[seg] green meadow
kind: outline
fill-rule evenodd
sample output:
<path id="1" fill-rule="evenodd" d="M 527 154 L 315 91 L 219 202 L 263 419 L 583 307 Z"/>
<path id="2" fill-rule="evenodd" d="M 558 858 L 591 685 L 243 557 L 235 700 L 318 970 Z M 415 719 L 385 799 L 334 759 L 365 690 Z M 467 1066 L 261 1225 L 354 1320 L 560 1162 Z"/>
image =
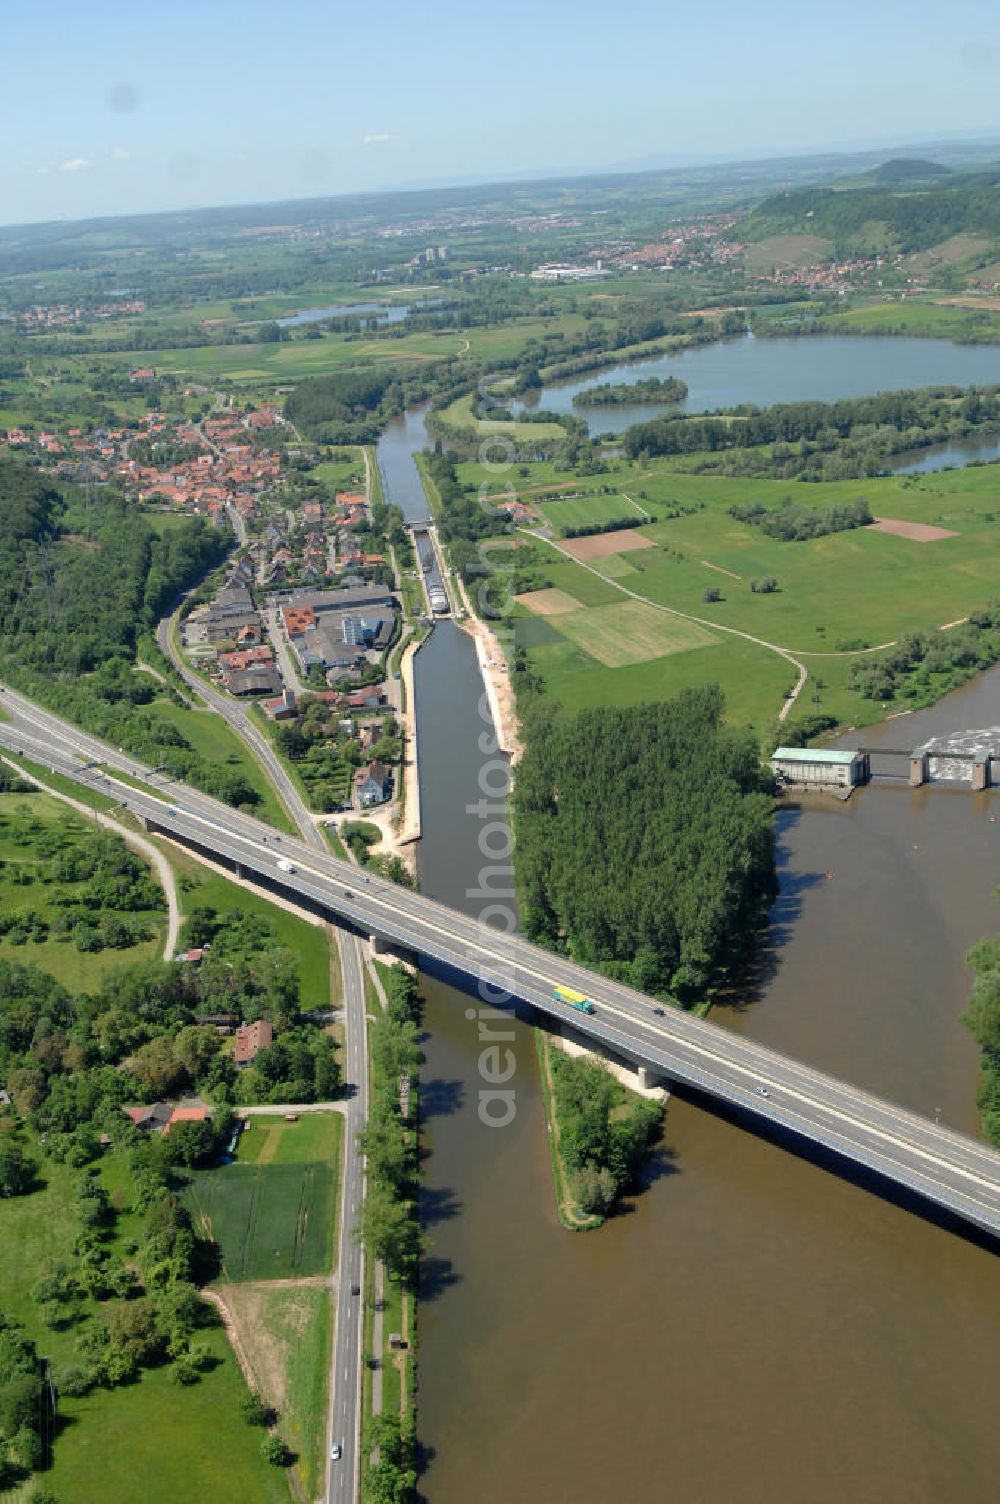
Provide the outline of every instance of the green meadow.
<path id="1" fill-rule="evenodd" d="M 54 798 L 37 790 L 30 793 L 0 793 L 0 912 L 33 911 L 52 927 L 59 914 L 58 898 L 85 903 L 87 883 L 52 879 L 49 859 L 38 853 L 38 841 L 57 842 L 61 854 L 88 837 L 94 830 L 88 819 Z M 0 935 L 0 959 L 40 968 L 76 990 L 98 985 L 108 969 L 153 958 L 161 954 L 166 926 L 166 902 L 133 915 L 151 931 L 151 938 L 123 948 L 109 948 L 83 953 L 75 946 L 72 934 L 58 935 L 50 928 L 46 939 L 17 940 L 12 934 Z"/>
<path id="2" fill-rule="evenodd" d="M 240 1408 L 247 1389 L 223 1331 L 209 1326 L 197 1334 L 215 1363 L 192 1388 L 173 1383 L 169 1368 L 145 1370 L 135 1383 L 110 1389 L 97 1388 L 82 1398 L 61 1397 L 52 1468 L 43 1475 L 44 1483 L 63 1504 L 105 1504 L 109 1500 L 141 1498 L 145 1504 L 174 1504 L 178 1496 L 210 1497 L 219 1504 L 289 1504 L 290 1495 L 285 1475 L 260 1457 L 260 1432 L 245 1423 Z M 28 1195 L 0 1202 L 0 1284 L 5 1312 L 19 1319 L 53 1363 L 75 1361 L 75 1327 L 54 1330 L 42 1325 L 30 1293 L 41 1269 L 58 1260 L 73 1262 L 72 1246 L 78 1227 L 73 1170 L 46 1160 L 42 1162 L 40 1188 Z M 127 1257 L 125 1243 L 139 1234 L 142 1218 L 128 1210 L 132 1183 L 124 1155 L 112 1155 L 101 1163 L 101 1178 L 116 1204 L 125 1204 L 115 1229 L 115 1252 Z M 88 1298 L 85 1314 L 107 1315 L 111 1302 L 98 1303 Z"/>
<path id="3" fill-rule="evenodd" d="M 631 550 L 623 538 L 621 551 L 581 563 L 556 550 L 560 540 L 538 544 L 546 558 L 537 575 L 577 603 L 577 611 L 533 614 L 530 597 L 518 607 L 518 640 L 549 691 L 567 704 L 625 703 L 672 694 L 688 684 L 717 679 L 726 691 L 730 717 L 760 726 L 772 721 L 795 678 L 793 666 L 769 649 L 727 632 L 727 628 L 787 649 L 803 662 L 811 676 L 794 713 L 821 709 L 843 720 L 878 720 L 883 708 L 846 689 L 847 674 L 857 652 L 895 642 L 904 633 L 952 625 L 995 595 L 1000 549 L 1000 486 L 995 467 L 978 467 L 929 475 L 818 484 L 690 475 L 661 460 L 643 470 L 619 460 L 611 467 L 615 485 L 663 520 L 637 528 L 654 546 Z M 756 499 L 773 508 L 786 500 L 816 508 L 864 496 L 877 518 L 932 525 L 955 535 L 925 542 L 863 528 L 792 543 L 772 538 L 730 516 L 730 508 Z M 711 640 L 686 644 L 633 622 L 619 630 L 606 608 L 635 598 L 697 619 Z M 750 582 L 769 576 L 779 581 L 773 593 L 755 593 Z M 530 502 L 537 466 L 520 480 Z M 571 505 L 560 501 L 538 508 L 551 521 L 551 508 Z"/>

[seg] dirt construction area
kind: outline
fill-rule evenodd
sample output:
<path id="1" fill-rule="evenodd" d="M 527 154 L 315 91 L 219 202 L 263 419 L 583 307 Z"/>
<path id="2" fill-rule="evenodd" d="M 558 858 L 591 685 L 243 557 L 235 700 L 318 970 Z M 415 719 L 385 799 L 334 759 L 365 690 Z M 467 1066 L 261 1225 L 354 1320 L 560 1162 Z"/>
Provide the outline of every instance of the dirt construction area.
<path id="1" fill-rule="evenodd" d="M 630 529 L 622 529 L 606 533 L 560 541 L 560 547 L 574 558 L 586 562 L 593 559 L 644 548 L 656 547 L 654 542 L 637 531 Z"/>
<path id="2" fill-rule="evenodd" d="M 868 525 L 868 529 L 922 543 L 934 542 L 958 536 L 955 532 L 937 526 L 887 518 L 880 518 Z"/>

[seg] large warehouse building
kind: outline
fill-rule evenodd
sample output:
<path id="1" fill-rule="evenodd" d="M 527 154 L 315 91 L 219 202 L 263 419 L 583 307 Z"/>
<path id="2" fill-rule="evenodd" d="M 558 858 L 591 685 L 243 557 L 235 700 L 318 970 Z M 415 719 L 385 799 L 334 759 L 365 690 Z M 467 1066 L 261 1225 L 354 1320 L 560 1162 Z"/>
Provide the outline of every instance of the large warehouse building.
<path id="1" fill-rule="evenodd" d="M 771 769 L 779 780 L 787 786 L 814 788 L 851 788 L 866 781 L 869 775 L 868 756 L 858 751 L 801 747 L 778 747 L 771 757 Z"/>

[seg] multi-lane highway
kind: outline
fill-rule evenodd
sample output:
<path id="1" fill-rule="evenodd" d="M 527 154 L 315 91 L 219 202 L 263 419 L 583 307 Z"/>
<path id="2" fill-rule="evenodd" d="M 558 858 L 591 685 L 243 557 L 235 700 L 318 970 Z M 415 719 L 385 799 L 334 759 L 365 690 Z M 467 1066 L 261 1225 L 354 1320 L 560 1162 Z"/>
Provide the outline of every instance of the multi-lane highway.
<path id="1" fill-rule="evenodd" d="M 173 804 L 127 788 L 127 804 L 149 822 L 313 903 L 347 923 L 497 987 L 566 1021 L 607 1048 L 668 1078 L 683 1081 L 868 1168 L 994 1234 L 1000 1234 L 1000 1154 L 988 1146 L 708 1022 L 671 1009 L 659 1014 L 653 1000 L 515 936 L 503 935 L 442 904 L 379 879 L 291 838 L 278 836 L 253 819 L 179 787 Z M 12 721 L 0 727 L 0 741 L 11 747 L 30 736 L 34 757 L 42 744 L 65 765 L 81 757 L 98 758 L 141 778 L 145 770 L 19 698 L 7 695 Z M 555 984 L 583 993 L 595 1004 L 593 1015 L 575 1014 L 553 998 Z M 295 870 L 279 868 L 279 858 Z"/>

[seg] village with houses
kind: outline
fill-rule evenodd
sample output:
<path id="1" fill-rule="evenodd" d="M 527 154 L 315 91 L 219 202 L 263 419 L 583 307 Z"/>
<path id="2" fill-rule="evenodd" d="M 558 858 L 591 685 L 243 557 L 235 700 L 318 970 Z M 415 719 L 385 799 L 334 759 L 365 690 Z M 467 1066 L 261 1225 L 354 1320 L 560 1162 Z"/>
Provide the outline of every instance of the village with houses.
<path id="1" fill-rule="evenodd" d="M 387 836 L 402 798 L 405 733 L 399 666 L 390 670 L 390 657 L 405 632 L 394 555 L 374 523 L 369 494 L 369 464 L 360 448 L 325 451 L 299 443 L 275 401 L 223 403 L 219 397 L 202 419 L 156 410 L 109 428 L 9 429 L 0 441 L 54 476 L 87 487 L 115 487 L 151 516 L 184 514 L 232 528 L 238 545 L 217 577 L 183 604 L 174 641 L 181 663 L 218 692 L 250 707 L 270 726 L 278 751 L 292 764 L 316 813 L 379 812 Z M 160 384 L 154 368 L 132 367 L 129 384 L 140 389 Z M 313 470 L 325 462 L 341 483 L 317 480 Z"/>

